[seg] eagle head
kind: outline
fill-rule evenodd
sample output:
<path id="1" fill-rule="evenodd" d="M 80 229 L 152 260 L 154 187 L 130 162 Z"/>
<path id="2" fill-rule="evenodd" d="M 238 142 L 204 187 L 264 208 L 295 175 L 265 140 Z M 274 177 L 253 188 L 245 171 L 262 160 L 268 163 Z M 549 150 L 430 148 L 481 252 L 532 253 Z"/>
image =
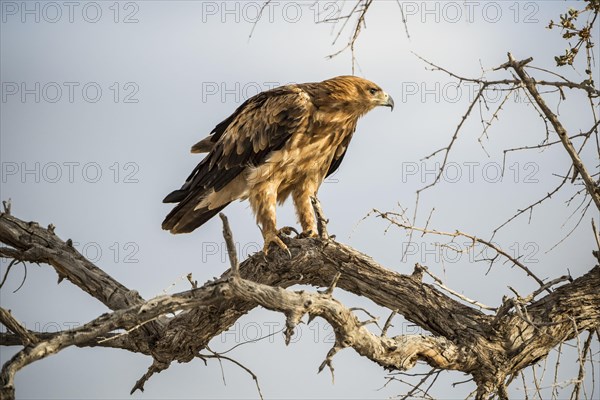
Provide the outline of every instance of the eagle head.
<path id="1" fill-rule="evenodd" d="M 354 116 L 359 117 L 365 114 L 377 106 L 384 106 L 389 107 L 393 110 L 394 106 L 394 102 L 392 97 L 384 91 L 376 84 L 366 79 L 355 76 L 339 76 L 322 82 L 327 89 L 326 102 L 333 108 L 340 110 L 345 110 Z"/>

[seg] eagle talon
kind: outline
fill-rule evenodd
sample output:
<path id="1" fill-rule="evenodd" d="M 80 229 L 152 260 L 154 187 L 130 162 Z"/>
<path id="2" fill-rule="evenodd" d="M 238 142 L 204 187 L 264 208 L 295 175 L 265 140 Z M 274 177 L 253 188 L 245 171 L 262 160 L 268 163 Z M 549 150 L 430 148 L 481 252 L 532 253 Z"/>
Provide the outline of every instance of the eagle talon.
<path id="1" fill-rule="evenodd" d="M 286 251 L 290 259 L 292 258 L 291 253 L 289 249 L 285 243 L 280 239 L 278 235 L 281 231 L 277 231 L 272 233 L 266 233 L 265 238 L 263 249 L 264 254 L 267 255 L 269 254 L 269 250 L 271 243 L 276 245 L 283 250 Z"/>
<path id="2" fill-rule="evenodd" d="M 290 236 L 292 232 L 298 237 L 301 235 L 295 228 L 290 226 L 287 226 L 280 229 L 279 230 L 277 234 L 280 235 Z"/>

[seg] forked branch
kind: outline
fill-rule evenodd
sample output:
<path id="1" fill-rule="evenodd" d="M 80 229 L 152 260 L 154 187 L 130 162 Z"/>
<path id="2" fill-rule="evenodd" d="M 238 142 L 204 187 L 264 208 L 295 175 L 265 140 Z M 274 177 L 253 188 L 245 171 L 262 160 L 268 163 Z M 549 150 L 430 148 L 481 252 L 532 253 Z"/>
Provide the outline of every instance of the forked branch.
<path id="1" fill-rule="evenodd" d="M 545 102 L 537 89 L 535 80 L 529 76 L 525 70 L 525 66 L 532 60 L 531 58 L 522 61 L 518 61 L 508 52 L 509 61 L 503 66 L 512 68 L 517 74 L 523 83 L 525 87 L 547 119 L 552 125 L 558 135 L 576 170 L 584 180 L 587 191 L 593 200 L 598 210 L 600 210 L 600 188 L 588 172 L 572 142 L 571 141 L 566 130 L 557 117 L 550 109 Z"/>
<path id="2" fill-rule="evenodd" d="M 71 346 L 108 345 L 115 340 L 115 347 L 151 355 L 153 360 L 152 366 L 133 388 L 143 390 L 144 383 L 156 373 L 167 368 L 173 361 L 188 362 L 201 356 L 212 338 L 232 326 L 239 317 L 259 305 L 286 315 L 288 337 L 304 317 L 322 317 L 332 325 L 336 334 L 336 341 L 322 366 L 332 366 L 333 355 L 345 347 L 352 347 L 361 355 L 390 370 L 402 371 L 412 367 L 419 359 L 436 368 L 458 370 L 471 374 L 480 388 L 480 398 L 502 387 L 506 374 L 517 372 L 548 353 L 556 343 L 575 336 L 583 329 L 597 329 L 600 312 L 600 294 L 594 288 L 600 287 L 600 267 L 593 268 L 587 275 L 562 286 L 551 294 L 531 304 L 523 304 L 512 312 L 508 308 L 497 318 L 454 300 L 433 286 L 422 282 L 419 274 L 403 275 L 384 268 L 362 253 L 331 240 L 306 238 L 289 240 L 291 260 L 285 252 L 275 252 L 266 259 L 261 252 L 239 264 L 239 276 L 228 270 L 220 278 L 188 291 L 159 297 L 105 314 L 74 330 L 44 336 L 35 332 L 23 333 L 9 340 L 12 345 L 21 343 L 27 335 L 30 343 L 3 366 L 0 376 L 4 398 L 14 398 L 14 375 L 23 367 Z M 360 321 L 351 308 L 347 308 L 332 297 L 334 286 L 365 297 L 395 312 L 432 334 L 388 336 L 374 334 L 367 329 L 368 321 Z M 3 216 L 0 220 L 0 241 L 20 249 L 24 246 L 13 235 L 3 236 L 7 227 L 28 225 L 17 218 Z M 321 293 L 295 292 L 283 289 L 294 284 L 306 284 L 330 288 Z M 159 319 L 156 336 L 149 336 L 143 328 Z M 29 242 L 29 247 L 21 251 L 35 251 L 46 242 Z M 3 320 L 17 331 L 19 326 L 4 313 Z M 577 321 L 577 326 L 562 317 L 567 311 Z M 8 338 L 3 338 L 3 344 L 9 344 Z M 86 263 L 77 267 L 86 270 Z"/>

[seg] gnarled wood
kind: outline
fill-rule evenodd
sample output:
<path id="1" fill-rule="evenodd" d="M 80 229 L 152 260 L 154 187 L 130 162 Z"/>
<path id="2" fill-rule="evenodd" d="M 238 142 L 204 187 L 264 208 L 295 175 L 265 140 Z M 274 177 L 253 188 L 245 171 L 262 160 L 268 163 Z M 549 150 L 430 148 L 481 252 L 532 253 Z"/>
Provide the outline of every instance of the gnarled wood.
<path id="1" fill-rule="evenodd" d="M 334 354 L 341 348 L 352 347 L 360 354 L 390 370 L 402 370 L 412 367 L 418 359 L 438 368 L 460 370 L 473 376 L 479 388 L 478 397 L 482 398 L 503 388 L 506 377 L 546 356 L 553 347 L 585 330 L 600 327 L 600 267 L 596 266 L 590 272 L 531 304 L 501 307 L 496 315 L 489 315 L 449 297 L 431 285 L 421 282 L 422 274 L 403 275 L 385 268 L 364 254 L 337 242 L 311 238 L 286 240 L 293 258 L 282 252 L 275 252 L 267 257 L 259 252 L 239 265 L 240 278 L 233 277 L 230 271 L 196 289 L 136 303 L 102 316 L 74 330 L 45 336 L 28 330 L 29 339 L 37 341 L 18 353 L 4 365 L 1 376 L 4 398 L 12 398 L 14 375 L 20 368 L 69 346 L 100 345 L 121 348 L 152 355 L 155 363 L 133 389 L 142 389 L 145 381 L 155 373 L 168 367 L 172 361 L 187 362 L 198 356 L 212 338 L 231 327 L 237 319 L 258 305 L 287 314 L 290 330 L 305 314 L 324 317 L 335 329 L 337 341 L 321 367 L 329 364 Z M 124 300 L 130 292 L 65 244 L 50 231 L 6 214 L 0 217 L 0 241 L 13 247 L 0 249 L 0 255 L 19 256 L 22 260 L 49 263 L 67 278 L 95 297 L 111 301 L 96 279 L 109 282 Z M 336 276 L 337 287 L 367 298 L 402 315 L 433 334 L 392 337 L 377 337 L 364 328 L 353 313 L 331 297 L 330 291 L 323 294 L 290 292 L 283 288 L 296 284 L 328 287 Z M 186 311 L 159 324 L 154 319 L 179 310 Z M 130 330 L 129 334 L 118 336 L 110 333 L 116 329 Z M 156 333 L 149 334 L 144 328 L 150 325 Z M 113 339 L 101 340 L 111 334 Z"/>

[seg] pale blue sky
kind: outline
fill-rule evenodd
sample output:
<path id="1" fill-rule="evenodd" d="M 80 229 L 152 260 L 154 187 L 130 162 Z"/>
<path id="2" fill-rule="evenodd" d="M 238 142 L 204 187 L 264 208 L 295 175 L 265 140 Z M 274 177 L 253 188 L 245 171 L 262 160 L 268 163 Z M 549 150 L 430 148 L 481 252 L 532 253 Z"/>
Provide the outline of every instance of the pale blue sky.
<path id="1" fill-rule="evenodd" d="M 159 227 L 170 206 L 160 203 L 163 197 L 181 184 L 200 158 L 187 150 L 250 95 L 279 83 L 317 81 L 352 72 L 349 52 L 330 58 L 326 57 L 342 47 L 351 33 L 347 29 L 332 46 L 339 25 L 314 23 L 318 16 L 340 11 L 343 3 L 273 2 L 248 39 L 260 2 L 153 1 L 76 3 L 70 8 L 62 3 L 2 1 L 1 52 L 2 101 L 0 118 L 1 199 L 12 198 L 14 214 L 23 219 L 55 224 L 62 239 L 72 238 L 80 250 L 118 280 L 148 299 L 175 284 L 171 292 L 188 289 L 183 277 L 191 271 L 199 283 L 221 274 L 227 267 L 219 220 L 211 221 L 192 234 L 172 236 Z M 320 198 L 336 237 L 402 274 L 411 272 L 415 262 L 426 264 L 454 290 L 496 307 L 510 285 L 525 295 L 536 287 L 520 271 L 498 262 L 486 277 L 486 264 L 470 262 L 469 254 L 456 255 L 433 246 L 439 237 L 418 238 L 402 262 L 406 235 L 375 218 L 361 219 L 373 208 L 398 211 L 400 203 L 412 216 L 416 190 L 432 180 L 440 159 L 420 160 L 449 141 L 471 98 L 473 87 L 456 90 L 456 82 L 443 73 L 428 71 L 412 51 L 458 74 L 473 77 L 506 61 L 507 50 L 519 58 L 534 57 L 534 65 L 554 69 L 554 57 L 566 48 L 558 32 L 544 27 L 575 2 L 404 2 L 410 36 L 408 41 L 396 1 L 375 1 L 367 16 L 367 24 L 356 44 L 357 74 L 376 82 L 396 100 L 396 110 L 377 109 L 362 119 L 341 169 L 321 187 Z M 476 140 L 483 132 L 478 111 L 468 120 L 450 156 L 451 168 L 440 184 L 422 194 L 418 222 L 422 227 L 432 207 L 436 207 L 429 226 L 448 231 L 458 229 L 483 237 L 516 212 L 554 188 L 570 164 L 560 148 L 510 155 L 506 175 L 497 178 L 504 148 L 538 144 L 544 139 L 543 123 L 524 98 L 509 100 L 484 142 L 489 158 Z M 383 389 L 385 371 L 347 349 L 335 357 L 336 383 L 332 385 L 329 373 L 315 374 L 331 344 L 328 324 L 319 320 L 301 327 L 298 341 L 286 348 L 281 336 L 241 347 L 231 354 L 258 374 L 265 398 L 385 398 L 402 393 L 406 387 L 392 383 Z M 21 370 L 16 380 L 18 398 L 124 398 L 151 362 L 148 357 L 104 349 L 70 349 Z M 551 253 L 546 252 L 572 229 L 578 217 L 566 221 L 573 210 L 563 206 L 573 192 L 569 190 L 534 211 L 531 225 L 524 216 L 496 235 L 495 242 L 527 258 L 528 264 L 541 278 L 554 278 L 568 272 L 578 277 L 593 266 L 590 212 L 575 233 Z M 67 281 L 58 286 L 51 266 L 29 266 L 27 281 L 16 294 L 23 272 L 14 269 L 0 295 L 0 301 L 30 328 L 49 331 L 81 325 L 107 310 Z M 256 398 L 254 383 L 247 374 L 231 364 L 224 364 L 227 386 L 223 385 L 219 364 L 196 362 L 174 366 L 154 378 L 132 398 Z M 230 333 L 214 339 L 212 349 L 223 349 L 283 327 L 284 317 L 258 308 L 240 320 Z M 262 246 L 262 239 L 246 202 L 226 208 L 242 258 Z M 560 117 L 572 134 L 592 126 L 586 97 L 567 91 L 567 101 L 560 105 Z M 444 399 L 464 396 L 473 389 L 471 384 L 449 388 L 462 374 L 443 374 L 433 395 Z M 387 313 L 364 300 L 338 290 L 337 297 L 348 306 L 364 306 L 385 320 Z M 291 203 L 279 209 L 279 225 L 295 224 Z M 413 328 L 399 319 L 390 334 L 411 333 Z M 581 70 L 563 69 L 560 73 L 575 81 L 584 80 Z M 583 156 L 597 173 L 597 159 L 591 151 Z M 577 364 L 564 362 L 561 374 L 573 374 Z M 2 348 L 2 363 L 17 350 Z M 511 77 L 505 72 L 494 72 L 490 78 Z M 498 97 L 490 100 L 491 110 L 501 104 Z M 548 102 L 556 105 L 557 95 L 548 95 Z"/>

